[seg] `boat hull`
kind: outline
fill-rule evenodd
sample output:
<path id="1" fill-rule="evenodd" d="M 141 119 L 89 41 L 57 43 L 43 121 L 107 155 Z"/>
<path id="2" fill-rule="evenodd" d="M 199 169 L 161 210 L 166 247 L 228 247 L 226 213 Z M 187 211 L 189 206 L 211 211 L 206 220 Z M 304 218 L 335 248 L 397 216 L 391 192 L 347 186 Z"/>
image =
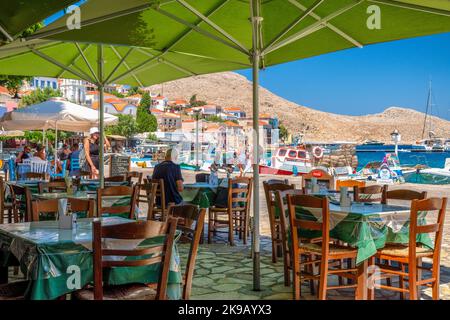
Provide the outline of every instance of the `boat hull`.
<path id="1" fill-rule="evenodd" d="M 259 167 L 259 173 L 262 174 L 280 175 L 287 176 L 293 175 L 293 172 L 291 171 L 280 169 L 275 168 L 267 166 L 261 165 Z"/>

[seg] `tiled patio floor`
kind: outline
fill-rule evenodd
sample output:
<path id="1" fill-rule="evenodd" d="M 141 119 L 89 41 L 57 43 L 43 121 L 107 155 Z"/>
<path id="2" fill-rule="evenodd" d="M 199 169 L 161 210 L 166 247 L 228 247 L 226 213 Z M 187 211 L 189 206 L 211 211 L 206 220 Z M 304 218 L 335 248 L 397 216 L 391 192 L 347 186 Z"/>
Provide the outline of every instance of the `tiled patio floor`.
<path id="1" fill-rule="evenodd" d="M 219 240 L 220 243 L 200 245 L 193 284 L 191 299 L 220 300 L 235 300 L 283 299 L 282 300 L 292 299 L 292 287 L 284 287 L 283 266 L 282 258 L 275 265 L 271 260 L 271 253 L 270 238 L 263 236 L 261 244 L 262 248 L 261 255 L 261 292 L 253 291 L 252 261 L 250 247 L 238 243 L 236 246 L 232 247 Z M 443 253 L 441 272 L 441 299 L 450 300 L 450 264 L 445 251 Z M 354 289 L 344 289 L 337 291 L 329 291 L 328 299 L 353 299 Z M 376 299 L 388 299 L 392 300 L 399 299 L 399 294 L 392 292 L 376 290 Z M 422 287 L 422 299 L 431 299 L 431 288 Z M 310 294 L 308 286 L 303 286 L 302 295 L 304 299 L 316 299 Z M 180 245 L 179 249 L 183 262 L 187 256 L 188 250 L 187 245 Z"/>

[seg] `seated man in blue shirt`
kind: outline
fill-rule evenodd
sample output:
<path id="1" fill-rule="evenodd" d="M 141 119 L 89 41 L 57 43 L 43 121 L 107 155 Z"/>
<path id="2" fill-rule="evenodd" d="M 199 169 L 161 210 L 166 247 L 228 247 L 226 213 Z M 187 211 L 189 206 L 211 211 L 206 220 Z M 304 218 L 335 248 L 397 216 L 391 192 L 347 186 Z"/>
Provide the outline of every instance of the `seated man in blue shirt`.
<path id="1" fill-rule="evenodd" d="M 152 179 L 164 179 L 165 195 L 166 205 L 171 204 L 181 204 L 183 200 L 180 192 L 184 191 L 183 190 L 183 179 L 180 166 L 174 163 L 173 161 L 176 157 L 175 150 L 170 148 L 166 153 L 164 161 L 155 166 L 152 177 Z M 161 201 L 157 198 L 157 202 Z"/>

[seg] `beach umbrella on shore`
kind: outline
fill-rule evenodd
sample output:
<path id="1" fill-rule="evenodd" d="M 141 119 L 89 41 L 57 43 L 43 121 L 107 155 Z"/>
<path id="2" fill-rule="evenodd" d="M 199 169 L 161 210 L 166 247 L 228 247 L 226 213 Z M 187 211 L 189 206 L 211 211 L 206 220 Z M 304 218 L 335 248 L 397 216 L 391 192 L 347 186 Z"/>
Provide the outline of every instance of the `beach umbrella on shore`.
<path id="1" fill-rule="evenodd" d="M 82 19 L 80 29 L 68 30 L 63 18 L 22 41 L 13 43 L 0 49 L 0 73 L 73 78 L 88 80 L 98 86 L 100 94 L 100 114 L 103 115 L 103 89 L 107 83 L 119 83 L 143 86 L 200 74 L 248 68 L 253 69 L 253 124 L 256 140 L 254 144 L 254 178 L 255 182 L 253 250 L 254 254 L 254 288 L 259 290 L 259 177 L 258 170 L 259 118 L 259 71 L 268 66 L 336 51 L 383 42 L 441 33 L 450 31 L 450 2 L 445 0 L 250 0 L 163 0 L 157 1 L 131 0 L 126 2 L 117 0 L 89 0 L 81 7 Z"/>

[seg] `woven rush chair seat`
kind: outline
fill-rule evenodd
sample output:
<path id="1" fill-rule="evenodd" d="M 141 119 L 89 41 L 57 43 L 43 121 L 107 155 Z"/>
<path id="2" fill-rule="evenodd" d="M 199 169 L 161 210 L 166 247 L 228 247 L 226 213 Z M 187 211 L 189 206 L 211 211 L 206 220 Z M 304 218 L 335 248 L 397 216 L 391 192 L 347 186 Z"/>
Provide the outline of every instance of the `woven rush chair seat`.
<path id="1" fill-rule="evenodd" d="M 400 244 L 387 244 L 385 247 L 379 250 L 379 254 L 384 255 L 391 256 L 404 257 L 408 257 L 409 253 L 409 246 Z M 419 258 L 425 257 L 432 256 L 434 252 L 432 249 L 425 247 L 421 247 L 417 246 L 416 249 L 416 256 Z"/>
<path id="2" fill-rule="evenodd" d="M 126 285 L 121 285 L 110 287 L 105 287 L 103 293 L 103 300 L 155 300 L 156 296 L 156 287 L 155 289 L 143 284 L 128 284 Z M 83 289 L 76 292 L 72 295 L 73 299 L 78 300 L 94 300 L 94 292 L 93 288 L 86 288 L 88 289 Z"/>
<path id="3" fill-rule="evenodd" d="M 222 212 L 226 213 L 228 209 L 226 208 L 222 208 L 213 206 L 209 209 L 216 212 Z M 244 207 L 233 207 L 232 206 L 231 211 L 243 211 L 247 209 Z"/>
<path id="4" fill-rule="evenodd" d="M 348 254 L 353 254 L 351 253 L 357 254 L 357 249 L 342 245 L 331 243 L 330 242 L 329 249 L 329 255 Z M 299 247 L 300 252 L 304 253 L 308 252 L 312 252 L 320 254 L 322 253 L 322 244 L 320 243 L 314 242 L 316 243 L 302 243 Z"/>
<path id="5" fill-rule="evenodd" d="M 14 282 L 6 284 L 0 285 L 0 301 L 5 300 L 24 300 L 25 298 L 24 296 L 27 289 L 29 285 L 29 281 L 17 281 L 19 282 Z"/>

